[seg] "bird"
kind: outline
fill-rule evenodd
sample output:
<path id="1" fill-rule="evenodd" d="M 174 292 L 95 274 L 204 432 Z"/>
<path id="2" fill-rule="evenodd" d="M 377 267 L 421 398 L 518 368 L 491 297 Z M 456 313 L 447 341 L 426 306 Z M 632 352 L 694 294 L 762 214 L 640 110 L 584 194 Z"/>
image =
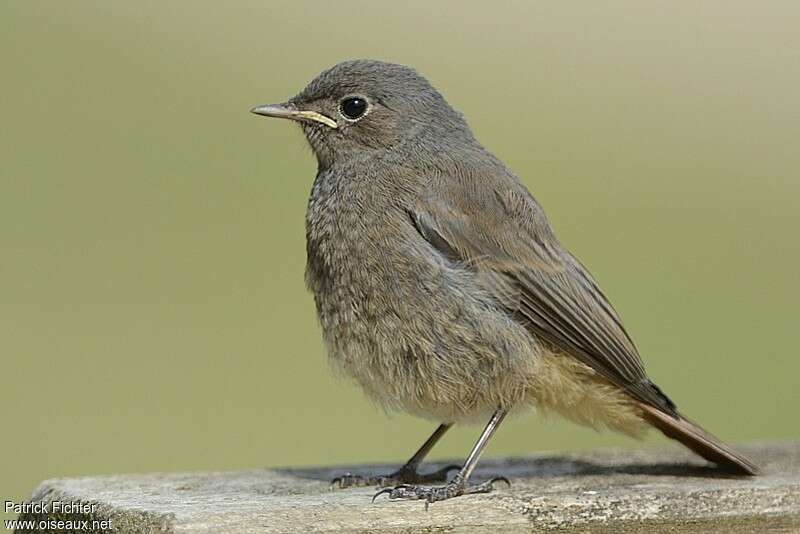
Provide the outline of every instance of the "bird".
<path id="1" fill-rule="evenodd" d="M 479 484 L 470 483 L 471 475 L 487 443 L 508 414 L 532 410 L 555 413 L 580 424 L 638 437 L 653 427 L 731 473 L 746 476 L 758 473 L 756 465 L 682 414 L 671 399 L 647 376 L 640 354 L 614 308 L 584 265 L 560 243 L 540 204 L 512 171 L 477 140 L 461 113 L 452 108 L 428 80 L 411 67 L 377 60 L 348 60 L 326 69 L 286 103 L 257 106 L 250 111 L 261 116 L 289 119 L 300 125 L 318 163 L 306 213 L 306 282 L 313 295 L 329 359 L 337 371 L 355 381 L 370 399 L 389 412 L 404 412 L 440 423 L 431 436 L 400 470 L 376 477 L 346 474 L 332 481 L 338 488 L 378 484 L 391 500 L 420 499 L 427 504 L 469 494 L 491 492 L 501 476 Z M 452 425 L 487 422 L 463 464 L 424 474 L 418 472 L 422 460 Z"/>

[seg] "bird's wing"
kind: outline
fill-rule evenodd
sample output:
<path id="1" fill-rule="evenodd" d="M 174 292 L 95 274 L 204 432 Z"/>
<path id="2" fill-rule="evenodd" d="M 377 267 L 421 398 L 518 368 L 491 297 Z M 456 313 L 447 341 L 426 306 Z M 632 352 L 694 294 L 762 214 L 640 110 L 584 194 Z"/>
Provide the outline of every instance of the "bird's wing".
<path id="1" fill-rule="evenodd" d="M 439 254 L 474 271 L 481 284 L 507 313 L 523 324 L 536 336 L 546 340 L 580 360 L 636 398 L 669 413 L 676 413 L 674 405 L 647 377 L 636 348 L 624 329 L 618 316 L 587 270 L 558 243 L 540 207 L 521 184 L 516 182 L 483 189 L 479 199 L 476 191 L 461 190 L 459 194 L 449 194 L 437 187 L 438 193 L 427 193 L 409 210 L 412 221 L 419 233 Z"/>

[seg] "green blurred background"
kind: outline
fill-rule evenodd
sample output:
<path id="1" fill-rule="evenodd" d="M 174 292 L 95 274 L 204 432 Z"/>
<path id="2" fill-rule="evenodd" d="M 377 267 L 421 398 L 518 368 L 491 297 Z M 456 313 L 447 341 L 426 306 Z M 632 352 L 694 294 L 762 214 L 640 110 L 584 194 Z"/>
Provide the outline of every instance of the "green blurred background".
<path id="1" fill-rule="evenodd" d="M 320 71 L 344 58 L 373 57 L 416 66 L 468 119 L 479 138 L 521 176 L 544 206 L 563 241 L 590 267 L 624 318 L 654 378 L 688 413 L 731 442 L 798 437 L 799 360 L 796 354 L 800 211 L 800 107 L 800 8 L 797 3 L 709 2 L 630 2 L 595 3 L 329 2 L 3 2 L 0 6 L 0 162 L 0 323 L 3 421 L 0 442 L 0 499 L 23 499 L 44 478 L 120 472 L 237 469 L 271 466 L 406 460 L 435 425 L 403 415 L 389 417 L 368 403 L 357 389 L 330 376 L 311 297 L 304 288 L 304 211 L 316 165 L 298 128 L 248 114 L 253 105 L 285 100 Z M 498 433 L 487 454 L 500 455 L 642 444 L 532 415 L 510 420 Z M 463 458 L 479 432 L 469 427 L 452 431 L 432 456 Z M 646 446 L 666 443 L 654 434 Z"/>

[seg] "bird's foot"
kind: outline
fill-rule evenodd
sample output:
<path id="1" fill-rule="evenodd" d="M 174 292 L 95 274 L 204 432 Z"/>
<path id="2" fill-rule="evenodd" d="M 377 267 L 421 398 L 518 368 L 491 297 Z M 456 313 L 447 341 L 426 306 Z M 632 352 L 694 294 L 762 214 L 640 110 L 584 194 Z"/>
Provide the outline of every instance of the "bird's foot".
<path id="1" fill-rule="evenodd" d="M 494 483 L 499 482 L 504 482 L 510 486 L 510 482 L 504 477 L 496 477 L 486 482 L 475 485 L 469 485 L 464 482 L 457 476 L 454 480 L 442 486 L 428 486 L 405 484 L 398 485 L 393 488 L 387 488 L 380 491 L 373 496 L 373 501 L 382 494 L 388 494 L 389 500 L 426 500 L 425 508 L 431 503 L 445 500 L 462 495 L 481 493 L 488 493 L 494 490 Z"/>
<path id="2" fill-rule="evenodd" d="M 440 481 L 446 481 L 448 473 L 451 471 L 460 469 L 460 465 L 448 465 L 432 473 L 422 474 L 418 473 L 414 468 L 404 467 L 391 474 L 379 476 L 365 476 L 349 473 L 343 475 L 335 478 L 331 481 L 331 487 L 341 489 L 354 487 L 375 486 L 383 487 L 405 485 L 421 484 Z"/>

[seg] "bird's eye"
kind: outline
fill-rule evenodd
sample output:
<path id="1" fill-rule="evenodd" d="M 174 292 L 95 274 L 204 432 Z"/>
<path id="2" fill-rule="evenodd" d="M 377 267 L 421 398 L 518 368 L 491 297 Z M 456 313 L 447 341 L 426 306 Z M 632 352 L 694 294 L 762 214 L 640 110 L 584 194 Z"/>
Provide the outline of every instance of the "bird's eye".
<path id="1" fill-rule="evenodd" d="M 340 104 L 340 112 L 346 119 L 355 120 L 361 118 L 366 113 L 368 106 L 367 102 L 365 99 L 358 97 L 349 97 L 342 100 Z"/>

